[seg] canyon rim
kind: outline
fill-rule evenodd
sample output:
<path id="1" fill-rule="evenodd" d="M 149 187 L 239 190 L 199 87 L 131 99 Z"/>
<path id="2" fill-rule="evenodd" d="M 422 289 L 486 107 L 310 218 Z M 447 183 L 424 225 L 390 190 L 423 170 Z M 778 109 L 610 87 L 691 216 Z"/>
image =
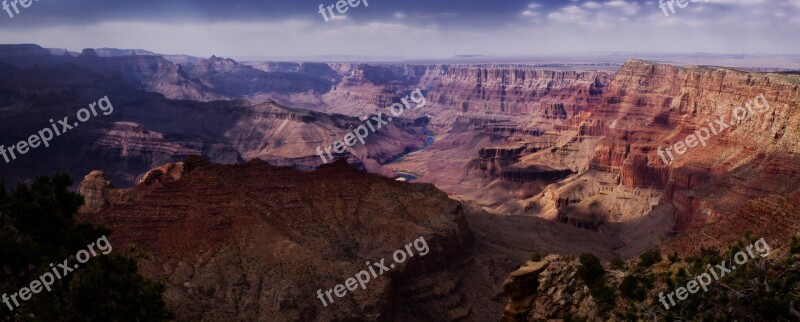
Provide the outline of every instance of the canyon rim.
<path id="1" fill-rule="evenodd" d="M 1 321 L 715 321 L 800 321 L 800 46 L 796 41 L 800 8 L 795 2 L 683 1 L 658 3 L 646 0 L 459 2 L 337 2 L 311 5 L 295 2 L 249 1 L 227 4 L 211 1 L 101 4 L 80 0 L 70 4 L 42 1 L 0 24 L 0 155 L 0 217 L 0 294 L 7 305 L 0 312 Z M 115 249 L 94 256 L 98 241 Z"/>

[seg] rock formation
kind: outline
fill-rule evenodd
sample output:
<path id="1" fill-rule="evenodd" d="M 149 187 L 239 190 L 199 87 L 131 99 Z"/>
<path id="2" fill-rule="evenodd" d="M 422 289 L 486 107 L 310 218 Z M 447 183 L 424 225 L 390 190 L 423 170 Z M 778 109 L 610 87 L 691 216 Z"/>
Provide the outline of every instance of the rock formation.
<path id="1" fill-rule="evenodd" d="M 134 245 L 146 251 L 150 257 L 142 263 L 142 271 L 151 278 L 165 280 L 167 301 L 181 320 L 275 320 L 324 321 L 349 319 L 373 321 L 397 320 L 410 321 L 486 321 L 499 319 L 504 306 L 494 298 L 501 293 L 504 277 L 534 251 L 568 253 L 593 252 L 604 258 L 614 257 L 611 246 L 619 243 L 605 236 L 583 234 L 580 229 L 532 217 L 498 217 L 451 199 L 430 184 L 408 184 L 358 170 L 341 161 L 306 172 L 255 161 L 237 165 L 214 164 L 203 158 L 194 156 L 182 163 L 168 164 L 148 172 L 136 187 L 115 190 L 100 172 L 91 172 L 79 186 L 87 202 L 79 217 L 107 226 L 113 230 L 110 240 L 119 250 Z M 359 289 L 326 307 L 316 298 L 318 289 L 328 290 L 366 267 L 364 263 L 386 258 L 389 265 L 393 252 L 420 237 L 424 237 L 431 251 L 425 256 L 417 256 L 370 282 L 366 290 Z"/>
<path id="2" fill-rule="evenodd" d="M 74 114 L 74 107 L 96 100 L 98 93 L 109 94 L 117 110 L 110 116 L 93 120 L 45 150 L 36 151 L 26 157 L 44 159 L 59 155 L 52 165 L 16 161 L 1 174 L 10 181 L 22 181 L 54 169 L 70 169 L 76 178 L 99 168 L 119 187 L 139 182 L 148 170 L 199 153 L 218 163 L 236 163 L 257 158 L 310 171 L 321 163 L 315 152 L 316 145 L 327 146 L 359 125 L 365 116 L 381 112 L 417 87 L 423 90 L 428 104 L 422 109 L 409 111 L 367 142 L 351 149 L 343 156 L 359 168 L 393 177 L 392 169 L 421 175 L 418 181 L 432 183 L 448 193 L 497 213 L 529 215 L 589 229 L 601 234 L 630 234 L 626 249 L 645 247 L 668 235 L 705 226 L 732 215 L 749 201 L 798 190 L 797 175 L 799 75 L 755 72 L 716 67 L 695 66 L 679 67 L 632 59 L 617 70 L 588 70 L 555 65 L 552 69 L 514 64 L 457 64 L 265 63 L 248 65 L 218 56 L 179 65 L 154 55 L 56 57 L 36 45 L 0 46 L 2 125 L 9 140 L 24 138 L 42 128 L 42 121 Z M 731 120 L 735 108 L 762 94 L 770 108 L 709 139 L 707 145 L 694 148 L 667 165 L 657 152 L 718 119 Z M 419 152 L 429 134 L 435 137 L 433 144 Z M 637 232 L 638 225 L 646 226 L 649 237 Z"/>
<path id="3" fill-rule="evenodd" d="M 503 286 L 504 290 L 502 296 L 509 298 L 501 322 L 533 321 L 545 321 L 555 319 L 563 319 L 573 316 L 582 316 L 587 317 L 596 316 L 597 312 L 596 304 L 590 294 L 589 289 L 577 275 L 577 271 L 580 264 L 577 260 L 551 255 L 538 262 L 529 261 L 508 276 Z"/>
<path id="4" fill-rule="evenodd" d="M 199 102 L 166 99 L 159 94 L 141 92 L 137 88 L 163 91 L 168 96 L 186 89 L 195 100 L 218 96 L 203 83 L 186 77 L 190 74 L 216 73 L 230 77 L 243 77 L 248 73 L 265 73 L 229 60 L 214 58 L 197 65 L 190 72 L 157 56 L 130 56 L 108 57 L 84 56 L 59 64 L 63 57 L 46 56 L 20 58 L 14 55 L 28 49 L 12 47 L 5 54 L 9 62 L 23 66 L 0 65 L 0 86 L 6 94 L 1 96 L 0 123 L 9 142 L 23 139 L 47 126 L 47 119 L 60 120 L 65 116 L 74 121 L 77 108 L 97 100 L 97 96 L 107 95 L 116 109 L 109 115 L 100 114 L 66 134 L 55 138 L 47 149 L 37 149 L 2 168 L 0 172 L 8 182 L 27 181 L 38 175 L 69 169 L 73 177 L 81 177 L 92 170 L 101 169 L 117 186 L 131 186 L 147 171 L 168 162 L 175 162 L 194 154 L 202 154 L 219 163 L 234 163 L 260 158 L 279 164 L 310 170 L 323 162 L 316 154 L 316 146 L 327 147 L 363 123 L 360 119 L 341 115 L 329 115 L 281 106 L 270 100 L 257 104 L 242 100 Z M 424 143 L 426 123 L 408 119 L 397 119 L 369 137 L 369 144 L 349 148 L 344 157 L 365 169 L 390 176 L 395 174 L 381 165 Z M 45 64 L 23 67 L 36 59 L 56 65 L 50 68 Z M 46 163 L 30 162 L 36 159 L 54 160 Z"/>

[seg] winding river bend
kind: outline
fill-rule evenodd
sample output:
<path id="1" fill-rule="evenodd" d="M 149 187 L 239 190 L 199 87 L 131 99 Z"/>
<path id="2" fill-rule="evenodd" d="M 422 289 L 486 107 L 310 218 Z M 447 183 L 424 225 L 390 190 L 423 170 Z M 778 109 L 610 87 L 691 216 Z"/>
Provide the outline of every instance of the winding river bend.
<path id="1" fill-rule="evenodd" d="M 399 162 L 403 160 L 407 156 L 414 153 L 425 150 L 432 145 L 435 141 L 435 134 L 431 131 L 426 131 L 427 135 L 423 144 L 423 145 L 418 148 L 411 150 L 404 154 L 398 157 L 394 160 L 384 165 L 388 166 Z M 418 179 L 420 175 L 413 173 L 409 172 L 405 172 L 401 170 L 394 170 L 400 177 L 396 180 L 409 182 L 413 180 Z"/>

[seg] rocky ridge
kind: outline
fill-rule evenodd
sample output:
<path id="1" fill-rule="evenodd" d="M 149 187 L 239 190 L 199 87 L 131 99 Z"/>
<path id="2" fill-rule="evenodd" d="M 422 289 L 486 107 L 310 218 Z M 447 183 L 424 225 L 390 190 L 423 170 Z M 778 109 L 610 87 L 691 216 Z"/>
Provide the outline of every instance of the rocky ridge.
<path id="1" fill-rule="evenodd" d="M 530 217 L 497 217 L 451 199 L 431 185 L 404 183 L 360 171 L 343 162 L 323 166 L 318 170 L 306 172 L 255 161 L 237 165 L 219 165 L 199 157 L 190 157 L 184 162 L 166 164 L 145 174 L 136 187 L 116 190 L 102 172 L 94 171 L 85 177 L 77 189 L 87 199 L 79 217 L 110 227 L 114 232 L 110 238 L 115 247 L 138 246 L 150 255 L 140 268 L 150 278 L 166 281 L 168 304 L 178 312 L 179 320 L 262 319 L 321 321 L 349 319 L 391 321 L 449 321 L 496 320 L 504 307 L 493 298 L 501 292 L 503 279 L 523 259 L 535 251 L 567 253 L 589 251 L 609 259 L 614 256 L 610 246 L 617 242 L 607 237 L 581 234 L 580 229 Z M 390 257 L 393 251 L 421 236 L 425 237 L 431 254 L 416 257 L 370 283 L 368 288 L 337 299 L 333 306 L 325 307 L 315 298 L 316 290 L 332 287 L 365 268 L 364 263 Z"/>

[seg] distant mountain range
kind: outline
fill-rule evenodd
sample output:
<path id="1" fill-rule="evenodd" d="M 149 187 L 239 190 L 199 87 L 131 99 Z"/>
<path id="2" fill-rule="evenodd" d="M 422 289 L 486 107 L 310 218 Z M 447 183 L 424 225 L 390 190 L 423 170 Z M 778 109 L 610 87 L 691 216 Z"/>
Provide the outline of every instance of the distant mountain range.
<path id="1" fill-rule="evenodd" d="M 106 48 L 93 48 L 96 54 L 101 57 L 112 57 L 133 56 L 137 55 L 142 56 L 160 56 L 176 64 L 180 64 L 195 63 L 202 58 L 186 55 L 180 55 L 160 54 L 141 49 L 128 49 Z M 78 57 L 80 53 L 65 49 L 53 48 L 46 48 L 52 55 L 59 56 L 65 56 Z"/>

